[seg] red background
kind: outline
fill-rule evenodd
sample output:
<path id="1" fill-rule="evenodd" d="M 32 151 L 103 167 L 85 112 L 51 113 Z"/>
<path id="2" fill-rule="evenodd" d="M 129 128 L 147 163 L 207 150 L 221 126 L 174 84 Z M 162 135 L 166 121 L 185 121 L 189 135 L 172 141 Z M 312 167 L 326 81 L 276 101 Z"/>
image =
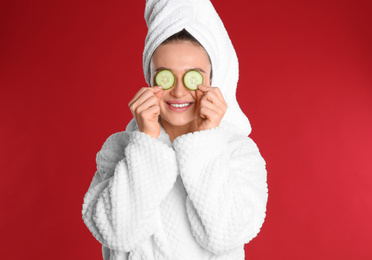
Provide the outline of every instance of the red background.
<path id="1" fill-rule="evenodd" d="M 237 95 L 242 108 L 250 119 L 253 129 L 251 136 L 258 145 L 267 163 L 269 194 L 266 220 L 259 235 L 245 247 L 247 259 L 372 259 L 372 176 L 371 154 L 372 142 L 372 2 L 359 0 L 314 0 L 310 1 L 242 0 L 225 1 L 214 0 L 213 4 L 222 18 L 236 49 L 240 63 L 240 79 Z M 140 87 L 145 86 L 142 71 L 142 53 L 146 29 L 143 14 L 145 1 L 60 1 L 21 1 L 3 0 L 0 4 L 0 165 L 1 172 L 0 193 L 0 259 L 101 259 L 100 246 L 85 226 L 81 218 L 82 201 L 95 171 L 95 156 L 106 138 L 112 133 L 123 130 L 131 117 L 127 104 Z"/>

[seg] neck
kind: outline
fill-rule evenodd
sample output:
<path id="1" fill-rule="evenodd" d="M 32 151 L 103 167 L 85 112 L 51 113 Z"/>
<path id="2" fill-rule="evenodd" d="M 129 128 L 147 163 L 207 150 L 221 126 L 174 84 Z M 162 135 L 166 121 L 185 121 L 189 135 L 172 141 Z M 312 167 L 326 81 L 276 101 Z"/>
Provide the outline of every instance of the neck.
<path id="1" fill-rule="evenodd" d="M 185 125 L 179 126 L 175 126 L 170 124 L 166 121 L 161 118 L 160 121 L 162 126 L 168 135 L 170 139 L 170 140 L 173 144 L 174 138 L 175 140 L 178 136 L 189 133 L 194 131 L 195 127 L 195 122 L 193 121 Z"/>

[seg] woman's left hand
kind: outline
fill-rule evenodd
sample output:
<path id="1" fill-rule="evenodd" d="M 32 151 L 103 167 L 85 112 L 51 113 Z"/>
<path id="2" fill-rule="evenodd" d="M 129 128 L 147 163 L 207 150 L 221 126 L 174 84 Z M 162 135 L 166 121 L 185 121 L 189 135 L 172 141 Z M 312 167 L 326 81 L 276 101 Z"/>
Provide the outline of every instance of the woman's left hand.
<path id="1" fill-rule="evenodd" d="M 217 87 L 213 87 L 202 85 L 198 85 L 198 89 L 196 90 L 196 94 L 198 105 L 198 110 L 197 127 L 197 131 L 205 130 L 214 128 L 219 126 L 222 119 L 227 109 L 227 105 L 223 96 L 219 88 Z"/>

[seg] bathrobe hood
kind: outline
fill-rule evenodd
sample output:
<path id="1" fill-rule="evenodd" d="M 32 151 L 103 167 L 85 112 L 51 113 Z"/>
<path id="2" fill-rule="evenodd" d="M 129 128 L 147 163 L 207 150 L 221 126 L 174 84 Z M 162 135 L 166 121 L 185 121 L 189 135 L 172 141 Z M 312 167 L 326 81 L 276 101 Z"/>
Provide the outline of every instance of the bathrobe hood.
<path id="1" fill-rule="evenodd" d="M 158 46 L 169 37 L 178 32 L 184 29 L 199 41 L 207 52 L 211 60 L 213 75 L 212 82 L 212 86 L 220 89 L 228 106 L 227 111 L 220 125 L 240 134 L 249 135 L 251 131 L 251 127 L 248 119 L 241 110 L 236 99 L 236 91 L 239 74 L 238 61 L 235 50 L 225 28 L 220 18 L 209 0 L 146 0 L 145 15 L 144 15 L 148 29 L 143 54 L 143 69 L 146 82 L 150 86 L 149 66 L 152 55 Z M 136 127 L 134 118 L 126 129 L 130 130 Z"/>

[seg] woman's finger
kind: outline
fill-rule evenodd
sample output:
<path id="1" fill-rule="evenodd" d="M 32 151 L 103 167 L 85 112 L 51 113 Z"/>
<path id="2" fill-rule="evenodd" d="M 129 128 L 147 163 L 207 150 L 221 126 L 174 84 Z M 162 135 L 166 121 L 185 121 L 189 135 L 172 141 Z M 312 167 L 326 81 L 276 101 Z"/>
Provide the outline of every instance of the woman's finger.
<path id="1" fill-rule="evenodd" d="M 158 105 L 159 102 L 156 96 L 152 95 L 153 96 L 150 96 L 145 100 L 141 103 L 138 103 L 138 108 L 137 106 L 134 110 L 135 114 L 139 115 L 142 111 L 146 110 L 150 107 L 156 105 Z"/>
<path id="2" fill-rule="evenodd" d="M 203 91 L 201 92 L 205 92 L 211 89 L 211 87 L 209 86 L 204 85 L 200 84 L 199 86 L 198 84 L 198 90 Z"/>
<path id="3" fill-rule="evenodd" d="M 200 103 L 203 104 L 208 104 L 208 103 L 212 104 L 217 107 L 219 111 L 224 114 L 226 112 L 227 108 L 227 105 L 224 99 L 221 101 L 217 96 L 215 92 L 209 91 L 201 98 Z M 208 107 L 212 109 L 212 107 L 210 106 Z"/>
<path id="4" fill-rule="evenodd" d="M 212 103 L 221 103 L 221 102 L 217 96 L 213 91 L 209 91 L 204 94 L 204 99 L 205 99 L 211 102 Z"/>
<path id="5" fill-rule="evenodd" d="M 160 98 L 162 96 L 163 90 L 162 86 L 153 86 L 155 87 L 151 87 L 155 89 L 154 93 L 157 98 Z"/>
<path id="6" fill-rule="evenodd" d="M 209 93 L 213 93 L 214 98 L 215 97 L 222 102 L 225 103 L 224 97 L 223 97 L 222 93 L 218 87 L 214 87 L 202 85 L 198 85 L 198 88 L 205 94 Z"/>
<path id="7" fill-rule="evenodd" d="M 142 96 L 142 94 L 146 92 L 151 93 L 151 92 L 155 94 L 161 91 L 162 89 L 162 87 L 161 86 L 158 86 L 154 87 L 144 87 L 139 90 L 128 104 L 129 108 L 130 107 Z"/>
<path id="8" fill-rule="evenodd" d="M 142 91 L 142 89 L 136 94 L 139 94 L 135 96 L 129 104 L 128 104 L 131 110 L 136 110 L 136 107 L 140 106 L 143 102 L 149 98 L 149 97 L 154 96 L 158 98 L 157 93 L 161 92 L 161 89 L 146 88 L 144 89 Z"/>
<path id="9" fill-rule="evenodd" d="M 160 115 L 160 106 L 157 104 L 155 104 L 140 112 L 138 115 L 139 116 L 143 119 L 152 120 Z"/>
<path id="10" fill-rule="evenodd" d="M 221 103 L 220 105 L 220 101 L 213 103 L 205 99 L 202 99 L 200 103 L 200 108 L 205 107 L 218 113 L 223 115 L 225 111 L 224 107 Z"/>
<path id="11" fill-rule="evenodd" d="M 202 90 L 197 89 L 195 92 L 196 96 L 197 103 L 198 101 L 200 104 L 201 99 L 204 95 L 204 92 L 200 91 Z"/>
<path id="12" fill-rule="evenodd" d="M 142 93 L 148 89 L 147 87 L 144 87 L 142 88 L 136 93 L 132 99 L 128 104 L 128 105 L 130 108 L 132 104 L 136 102 L 136 101 L 142 94 Z"/>
<path id="13" fill-rule="evenodd" d="M 202 107 L 200 110 L 200 116 L 203 118 L 212 122 L 218 123 L 219 125 L 220 119 L 220 114 L 213 110 L 207 107 Z"/>
<path id="14" fill-rule="evenodd" d="M 134 109 L 142 104 L 148 99 L 151 97 L 154 97 L 154 93 L 153 93 L 150 91 L 144 91 L 137 99 L 133 104 L 133 107 Z"/>
<path id="15" fill-rule="evenodd" d="M 218 99 L 225 103 L 225 100 L 221 91 L 218 87 L 214 87 L 213 89 L 213 93 L 217 96 Z"/>

